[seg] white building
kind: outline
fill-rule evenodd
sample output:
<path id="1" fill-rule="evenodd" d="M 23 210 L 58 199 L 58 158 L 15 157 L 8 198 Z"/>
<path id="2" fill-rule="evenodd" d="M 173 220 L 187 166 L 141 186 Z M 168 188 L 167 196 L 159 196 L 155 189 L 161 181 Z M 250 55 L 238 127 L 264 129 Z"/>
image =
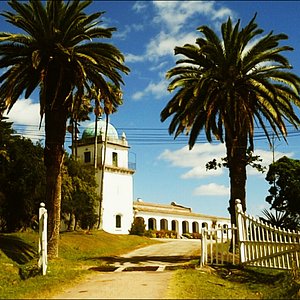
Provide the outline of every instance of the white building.
<path id="1" fill-rule="evenodd" d="M 128 161 L 128 143 L 124 134 L 119 138 L 117 131 L 111 124 L 108 124 L 107 147 L 105 161 L 104 181 L 103 190 L 103 220 L 102 229 L 108 232 L 113 233 L 128 234 L 128 230 L 130 229 L 133 217 L 133 210 L 132 206 L 133 196 L 133 181 L 134 167 Z M 93 123 L 85 129 L 82 135 L 82 139 L 78 141 L 77 153 L 81 161 L 88 164 L 94 164 L 95 160 L 95 125 Z M 97 134 L 96 163 L 97 167 L 96 180 L 99 186 L 98 192 L 100 192 L 101 176 L 101 166 L 104 156 L 104 138 L 106 125 L 105 121 L 101 120 L 97 122 Z M 99 205 L 96 210 L 99 211 Z"/>
<path id="2" fill-rule="evenodd" d="M 185 233 L 200 233 L 202 227 L 211 228 L 218 228 L 230 226 L 230 220 L 227 218 L 204 215 L 192 212 L 191 208 L 184 207 L 173 202 L 169 205 L 148 203 L 141 200 L 133 201 L 133 176 L 135 172 L 135 162 L 129 162 L 129 146 L 124 132 L 120 138 L 116 129 L 108 123 L 107 149 L 106 151 L 103 192 L 103 220 L 102 229 L 110 233 L 121 234 L 128 234 L 134 217 L 139 217 L 144 219 L 147 230 L 173 230 L 180 236 Z M 92 124 L 85 129 L 82 135 L 82 139 L 78 141 L 77 151 L 79 159 L 86 164 L 95 164 L 95 159 L 97 167 L 96 180 L 99 185 L 98 193 L 100 192 L 101 174 L 101 165 L 104 155 L 104 138 L 106 125 L 105 121 L 101 120 L 97 122 L 97 147 L 95 152 L 95 124 Z M 98 213 L 99 206 L 96 209 Z"/>

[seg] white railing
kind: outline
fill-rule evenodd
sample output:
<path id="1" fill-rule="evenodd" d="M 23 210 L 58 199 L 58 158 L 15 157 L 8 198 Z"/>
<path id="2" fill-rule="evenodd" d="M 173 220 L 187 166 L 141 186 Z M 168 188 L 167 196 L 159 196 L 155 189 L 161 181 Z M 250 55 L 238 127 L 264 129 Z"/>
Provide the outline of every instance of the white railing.
<path id="1" fill-rule="evenodd" d="M 240 200 L 236 200 L 236 214 L 238 233 L 240 260 L 241 264 L 271 268 L 284 269 L 292 269 L 296 267 L 299 268 L 300 256 L 300 232 L 292 231 L 274 227 L 247 214 L 243 212 L 241 202 Z"/>
<path id="2" fill-rule="evenodd" d="M 207 264 L 221 265 L 228 264 L 233 264 L 233 265 L 237 263 L 236 258 L 236 249 L 235 236 L 234 232 L 238 229 L 234 227 L 228 228 L 227 226 L 226 228 L 210 229 L 202 228 L 201 233 L 202 236 L 201 241 L 201 253 L 200 266 L 203 266 Z M 232 251 L 229 251 L 230 247 L 232 247 Z"/>
<path id="3" fill-rule="evenodd" d="M 44 203 L 40 203 L 39 214 L 39 238 L 38 251 L 39 255 L 38 266 L 41 270 L 42 271 L 42 275 L 46 275 L 48 261 L 47 263 L 47 209 L 45 209 L 45 205 Z"/>

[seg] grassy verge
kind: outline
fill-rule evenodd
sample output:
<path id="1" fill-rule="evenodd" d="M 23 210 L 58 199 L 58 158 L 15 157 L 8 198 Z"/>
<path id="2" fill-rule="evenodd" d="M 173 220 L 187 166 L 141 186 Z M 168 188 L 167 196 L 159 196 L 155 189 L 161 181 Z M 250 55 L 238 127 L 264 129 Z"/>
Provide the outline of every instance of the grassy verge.
<path id="1" fill-rule="evenodd" d="M 241 269 L 237 268 L 213 267 L 205 267 L 198 270 L 188 269 L 190 270 L 178 270 L 173 276 L 169 286 L 168 298 L 187 299 L 299 299 L 298 292 L 300 285 L 297 281 L 293 279 L 289 271 L 282 271 L 250 267 Z"/>
<path id="2" fill-rule="evenodd" d="M 37 234 L 33 232 L 10 234 L 0 234 L 0 299 L 48 298 L 61 291 L 81 281 L 85 276 L 89 274 L 88 267 L 104 264 L 100 259 L 109 256 L 115 256 L 146 245 L 155 243 L 155 241 L 143 237 L 128 235 L 113 235 L 100 231 L 93 231 L 88 234 L 81 232 L 74 232 L 62 233 L 60 237 L 59 258 L 52 260 L 48 263 L 48 271 L 46 276 L 39 275 L 36 267 L 37 263 L 37 248 L 38 238 Z"/>

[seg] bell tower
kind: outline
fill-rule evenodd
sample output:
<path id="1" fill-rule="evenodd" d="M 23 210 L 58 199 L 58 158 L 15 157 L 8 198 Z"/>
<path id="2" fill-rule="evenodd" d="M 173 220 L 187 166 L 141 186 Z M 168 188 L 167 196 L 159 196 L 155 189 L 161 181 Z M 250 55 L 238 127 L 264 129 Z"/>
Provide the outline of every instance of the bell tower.
<path id="1" fill-rule="evenodd" d="M 121 234 L 128 234 L 133 220 L 133 175 L 135 172 L 135 163 L 129 162 L 129 146 L 124 132 L 120 138 L 117 131 L 114 126 L 108 123 L 106 147 L 105 152 L 105 139 L 106 121 L 99 120 L 96 127 L 94 122 L 87 126 L 82 135 L 82 138 L 77 143 L 77 148 L 78 158 L 85 164 L 95 165 L 96 169 L 96 181 L 98 185 L 97 193 L 100 195 L 101 188 L 101 179 L 102 165 L 105 158 L 105 164 L 103 178 L 102 222 L 100 229 L 110 233 Z M 97 146 L 95 142 L 95 126 L 97 129 Z M 97 203 L 95 208 L 97 215 L 99 212 L 99 203 Z"/>

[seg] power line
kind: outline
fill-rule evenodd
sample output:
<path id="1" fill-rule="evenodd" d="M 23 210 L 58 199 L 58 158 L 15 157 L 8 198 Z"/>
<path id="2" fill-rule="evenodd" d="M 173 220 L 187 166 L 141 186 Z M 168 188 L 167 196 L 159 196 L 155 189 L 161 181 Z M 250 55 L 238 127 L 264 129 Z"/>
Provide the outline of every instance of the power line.
<path id="1" fill-rule="evenodd" d="M 141 127 L 118 127 L 117 132 L 126 132 L 126 137 L 130 145 L 141 145 L 150 146 L 171 144 L 178 145 L 183 145 L 188 143 L 189 136 L 184 134 L 179 135 L 175 140 L 173 135 L 169 135 L 167 128 Z M 45 138 L 44 126 L 43 125 L 39 131 L 39 126 L 31 124 L 30 125 L 22 124 L 14 124 L 13 127 L 17 134 L 34 140 L 44 140 Z M 262 141 L 266 141 L 266 136 L 263 130 L 257 127 L 256 130 L 257 131 L 254 135 L 254 141 L 257 142 Z M 288 130 L 288 134 L 287 139 L 296 137 L 300 137 L 300 131 L 296 130 L 292 125 L 286 126 L 292 130 Z M 197 139 L 195 143 L 206 143 L 207 141 L 205 134 L 200 134 Z M 66 133 L 65 142 L 70 143 L 71 141 L 71 134 Z M 88 126 L 83 126 L 79 128 L 83 132 Z M 272 129 L 267 127 L 267 131 Z M 219 142 L 216 139 L 215 142 Z"/>

